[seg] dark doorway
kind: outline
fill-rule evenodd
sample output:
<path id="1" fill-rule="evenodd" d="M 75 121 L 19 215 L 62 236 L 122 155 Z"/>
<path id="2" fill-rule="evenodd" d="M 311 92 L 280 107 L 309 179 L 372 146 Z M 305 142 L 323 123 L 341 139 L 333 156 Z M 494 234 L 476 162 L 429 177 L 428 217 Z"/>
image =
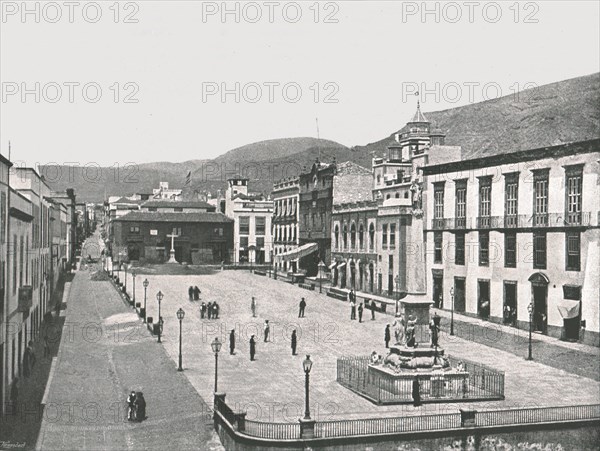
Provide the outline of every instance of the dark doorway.
<path id="1" fill-rule="evenodd" d="M 465 289 L 465 278 L 455 277 L 454 280 L 454 310 L 458 312 L 464 312 L 466 304 Z"/>
<path id="2" fill-rule="evenodd" d="M 394 279 L 393 272 L 394 268 L 393 257 L 394 256 L 390 255 L 388 257 L 389 262 L 388 263 L 388 295 L 392 296 L 394 292 Z"/>
<path id="3" fill-rule="evenodd" d="M 184 261 L 185 261 L 184 255 L 183 254 L 183 250 L 182 246 L 175 245 L 174 247 L 175 251 L 175 257 L 176 261 L 180 263 Z"/>
<path id="4" fill-rule="evenodd" d="M 340 288 L 345 288 L 346 286 L 346 265 L 344 262 L 341 269 L 340 270 L 339 278 L 340 276 Z"/>
<path id="5" fill-rule="evenodd" d="M 128 259 L 129 261 L 133 260 L 137 261 L 140 257 L 140 250 L 138 246 L 136 245 L 129 245 L 128 248 Z"/>
<path id="6" fill-rule="evenodd" d="M 503 323 L 512 326 L 516 326 L 517 314 L 517 282 L 504 281 L 504 295 L 503 318 Z"/>
<path id="7" fill-rule="evenodd" d="M 356 291 L 356 266 L 354 261 L 353 260 L 350 264 L 350 281 L 351 289 Z"/>
<path id="8" fill-rule="evenodd" d="M 443 276 L 433 275 L 433 299 L 435 308 L 443 308 Z"/>
<path id="9" fill-rule="evenodd" d="M 332 280 L 333 286 L 337 286 L 338 282 L 338 271 L 337 267 L 333 269 L 333 282 Z"/>
<path id="10" fill-rule="evenodd" d="M 478 314 L 481 318 L 486 320 L 489 319 L 490 311 L 490 284 L 489 280 L 478 280 Z"/>
<path id="11" fill-rule="evenodd" d="M 374 268 L 372 262 L 369 266 L 369 290 L 372 294 L 374 290 Z"/>
<path id="12" fill-rule="evenodd" d="M 532 285 L 534 309 L 533 310 L 533 316 L 534 330 L 541 333 L 546 334 L 547 332 L 547 285 L 536 285 Z"/>
<path id="13" fill-rule="evenodd" d="M 381 294 L 383 289 L 382 284 L 382 274 L 380 273 L 378 273 L 378 293 Z"/>

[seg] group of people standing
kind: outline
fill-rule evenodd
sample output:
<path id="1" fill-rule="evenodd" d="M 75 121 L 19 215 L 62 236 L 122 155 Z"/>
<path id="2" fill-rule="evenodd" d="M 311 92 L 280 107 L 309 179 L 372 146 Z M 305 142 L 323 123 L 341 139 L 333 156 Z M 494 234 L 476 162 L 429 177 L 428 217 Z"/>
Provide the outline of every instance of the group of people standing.
<path id="1" fill-rule="evenodd" d="M 146 419 L 146 402 L 143 393 L 139 392 L 131 391 L 127 399 L 128 411 L 128 421 L 135 421 L 140 422 Z"/>
<path id="2" fill-rule="evenodd" d="M 358 321 L 362 322 L 363 313 L 365 307 L 370 308 L 371 312 L 371 320 L 375 320 L 375 301 L 371 301 L 367 300 L 365 302 L 365 306 L 363 306 L 363 302 L 359 303 L 358 308 L 356 305 L 356 295 L 352 289 L 348 294 L 351 310 L 350 320 L 356 320 L 357 313 L 358 311 Z"/>
<path id="3" fill-rule="evenodd" d="M 205 319 L 205 315 L 209 319 L 218 319 L 219 317 L 220 306 L 216 301 L 207 303 L 202 302 L 200 308 L 200 313 L 201 319 Z"/>
<path id="4" fill-rule="evenodd" d="M 191 301 L 198 301 L 200 298 L 201 290 L 197 287 L 199 286 L 190 286 L 188 290 L 188 294 L 190 302 Z"/>

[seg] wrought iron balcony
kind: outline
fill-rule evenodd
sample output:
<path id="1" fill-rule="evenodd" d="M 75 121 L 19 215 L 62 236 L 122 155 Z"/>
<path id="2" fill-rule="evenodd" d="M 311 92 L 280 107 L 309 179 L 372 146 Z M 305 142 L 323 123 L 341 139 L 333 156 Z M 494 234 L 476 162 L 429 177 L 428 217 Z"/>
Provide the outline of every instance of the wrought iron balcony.
<path id="1" fill-rule="evenodd" d="M 598 222 L 594 225 L 592 212 L 565 213 L 549 213 L 541 215 L 523 215 L 491 216 L 472 218 L 433 218 L 431 221 L 431 230 L 446 230 L 469 229 L 473 228 L 478 229 L 524 228 L 545 228 L 568 227 L 584 227 L 600 225 L 600 212 L 598 212 Z"/>

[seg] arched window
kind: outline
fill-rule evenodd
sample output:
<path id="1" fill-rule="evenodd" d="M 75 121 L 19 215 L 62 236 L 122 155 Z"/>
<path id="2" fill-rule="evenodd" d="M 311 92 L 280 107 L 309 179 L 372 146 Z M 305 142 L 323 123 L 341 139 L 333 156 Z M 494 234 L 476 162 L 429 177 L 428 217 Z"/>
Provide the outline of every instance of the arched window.
<path id="1" fill-rule="evenodd" d="M 396 191 L 395 198 L 400 198 L 400 194 L 401 193 L 397 192 Z"/>
<path id="2" fill-rule="evenodd" d="M 389 194 L 386 195 L 386 200 L 389 199 L 390 199 L 391 195 Z"/>
<path id="3" fill-rule="evenodd" d="M 356 247 L 356 227 L 355 223 L 352 223 L 351 228 L 350 236 L 351 244 L 351 249 L 355 249 Z"/>
<path id="4" fill-rule="evenodd" d="M 408 199 L 409 197 L 409 192 L 405 192 L 404 194 L 404 198 Z"/>
<path id="5" fill-rule="evenodd" d="M 374 247 L 375 237 L 375 228 L 373 223 L 372 222 L 369 226 L 369 247 L 370 251 L 373 251 Z"/>
<path id="6" fill-rule="evenodd" d="M 343 248 L 346 249 L 347 249 L 347 225 L 344 225 L 343 228 Z"/>
<path id="7" fill-rule="evenodd" d="M 359 248 L 361 250 L 363 250 L 364 242 L 364 228 L 362 222 L 359 226 L 359 236 L 358 234 Z"/>
<path id="8" fill-rule="evenodd" d="M 339 249 L 339 226 L 336 224 L 334 232 L 334 240 L 335 246 L 334 244 L 335 249 Z"/>

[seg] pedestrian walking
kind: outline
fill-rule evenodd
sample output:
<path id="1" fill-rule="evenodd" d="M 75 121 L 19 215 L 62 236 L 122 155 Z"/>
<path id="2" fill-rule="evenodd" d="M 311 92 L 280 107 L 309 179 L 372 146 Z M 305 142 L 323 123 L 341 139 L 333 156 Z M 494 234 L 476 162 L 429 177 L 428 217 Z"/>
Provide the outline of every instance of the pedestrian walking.
<path id="1" fill-rule="evenodd" d="M 136 421 L 140 422 L 146 419 L 146 402 L 144 396 L 142 392 L 137 392 L 134 403 L 134 413 Z"/>
<path id="2" fill-rule="evenodd" d="M 25 378 L 28 378 L 30 374 L 30 362 L 31 356 L 29 347 L 26 347 L 23 356 L 22 362 L 23 374 Z"/>
<path id="3" fill-rule="evenodd" d="M 250 360 L 253 361 L 255 360 L 256 346 L 255 336 L 253 335 L 251 335 L 250 342 Z"/>
<path id="4" fill-rule="evenodd" d="M 194 296 L 194 290 L 192 286 L 189 286 L 188 292 L 189 300 L 192 301 Z"/>
<path id="5" fill-rule="evenodd" d="M 204 319 L 207 309 L 206 303 L 203 301 L 201 304 L 200 309 L 201 319 Z"/>
<path id="6" fill-rule="evenodd" d="M 44 353 L 44 357 L 46 357 L 50 356 L 50 351 L 48 338 L 47 333 L 47 331 L 44 335 L 43 339 Z"/>
<path id="7" fill-rule="evenodd" d="M 213 304 L 213 313 L 212 315 L 213 319 L 218 319 L 219 315 L 219 312 L 220 308 L 217 302 L 215 301 Z"/>
<path id="8" fill-rule="evenodd" d="M 299 305 L 299 313 L 298 317 L 304 317 L 306 305 L 305 298 L 303 297 L 300 302 Z"/>
<path id="9" fill-rule="evenodd" d="M 413 403 L 414 407 L 417 407 L 421 405 L 420 390 L 420 386 L 419 379 L 417 376 L 413 381 L 412 385 L 412 389 Z"/>
<path id="10" fill-rule="evenodd" d="M 230 333 L 229 340 L 230 355 L 234 355 L 235 347 L 235 331 L 233 328 Z"/>
<path id="11" fill-rule="evenodd" d="M 36 358 L 35 353 L 33 347 L 33 342 L 31 339 L 28 344 L 28 348 L 30 353 L 30 369 L 33 370 L 36 362 Z"/>
<path id="12" fill-rule="evenodd" d="M 251 308 L 252 316 L 255 317 L 256 317 L 256 308 L 257 306 L 255 297 L 252 297 L 251 304 Z"/>
<path id="13" fill-rule="evenodd" d="M 292 355 L 296 355 L 297 339 L 297 335 L 296 330 L 293 330 L 291 338 L 291 341 Z"/>
<path id="14" fill-rule="evenodd" d="M 354 301 L 351 296 L 350 307 L 351 305 L 351 320 L 355 320 L 356 318 L 356 305 Z"/>
<path id="15" fill-rule="evenodd" d="M 18 388 L 18 381 L 19 381 L 18 377 L 15 377 L 11 385 L 10 395 L 11 405 L 11 410 L 13 415 L 16 415 L 18 412 L 18 397 L 19 393 Z"/>
<path id="16" fill-rule="evenodd" d="M 135 391 L 131 391 L 131 392 L 127 398 L 128 412 L 128 421 L 134 421 L 135 417 L 135 408 L 136 396 Z"/>
<path id="17" fill-rule="evenodd" d="M 207 315 L 208 319 L 211 319 L 212 317 L 213 310 L 212 306 L 212 302 L 208 302 L 207 307 Z"/>
<path id="18" fill-rule="evenodd" d="M 269 337 L 270 329 L 269 320 L 265 320 L 264 327 L 264 342 L 268 342 L 269 341 Z"/>
<path id="19" fill-rule="evenodd" d="M 362 321 L 362 317 L 364 308 L 363 307 L 363 303 L 361 302 L 358 307 L 358 312 L 359 320 L 360 324 Z"/>
<path id="20" fill-rule="evenodd" d="M 376 304 L 374 300 L 372 300 L 370 301 L 371 315 L 371 320 L 375 320 L 375 312 Z"/>
<path id="21" fill-rule="evenodd" d="M 194 300 L 197 301 L 200 299 L 201 290 L 200 290 L 198 286 L 194 286 L 193 291 Z"/>
<path id="22" fill-rule="evenodd" d="M 389 348 L 389 344 L 391 337 L 390 328 L 390 324 L 387 324 L 385 330 L 384 338 L 385 342 L 385 347 L 388 348 Z"/>
<path id="23" fill-rule="evenodd" d="M 438 347 L 439 334 L 440 328 L 440 319 L 441 319 L 437 313 L 438 312 L 436 312 L 430 321 L 429 328 L 430 326 L 431 336 L 431 347 Z"/>

